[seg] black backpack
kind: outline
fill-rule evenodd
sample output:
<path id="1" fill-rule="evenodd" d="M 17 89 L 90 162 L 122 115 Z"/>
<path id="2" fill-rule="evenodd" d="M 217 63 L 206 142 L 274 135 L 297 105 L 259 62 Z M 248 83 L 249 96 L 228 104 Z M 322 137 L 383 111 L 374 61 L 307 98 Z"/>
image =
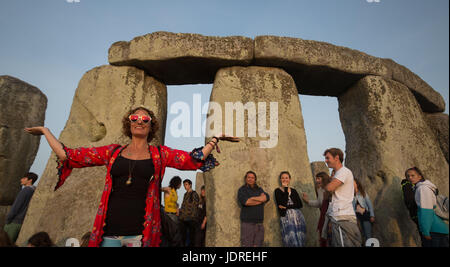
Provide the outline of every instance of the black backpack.
<path id="1" fill-rule="evenodd" d="M 408 179 L 403 179 L 401 182 L 403 197 L 404 202 L 409 212 L 409 214 L 411 218 L 416 224 L 418 227 L 418 221 L 417 212 L 418 208 L 415 200 L 415 196 L 414 185 L 407 180 Z"/>

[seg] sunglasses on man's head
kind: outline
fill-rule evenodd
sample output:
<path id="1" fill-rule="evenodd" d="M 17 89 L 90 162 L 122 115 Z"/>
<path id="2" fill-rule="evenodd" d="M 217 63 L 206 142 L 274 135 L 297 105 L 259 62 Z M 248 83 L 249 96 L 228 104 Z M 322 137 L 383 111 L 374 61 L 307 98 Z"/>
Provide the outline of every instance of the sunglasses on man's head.
<path id="1" fill-rule="evenodd" d="M 129 116 L 129 120 L 132 122 L 137 122 L 139 118 L 140 119 L 145 123 L 149 123 L 151 121 L 151 117 L 146 115 L 135 115 L 133 114 Z"/>

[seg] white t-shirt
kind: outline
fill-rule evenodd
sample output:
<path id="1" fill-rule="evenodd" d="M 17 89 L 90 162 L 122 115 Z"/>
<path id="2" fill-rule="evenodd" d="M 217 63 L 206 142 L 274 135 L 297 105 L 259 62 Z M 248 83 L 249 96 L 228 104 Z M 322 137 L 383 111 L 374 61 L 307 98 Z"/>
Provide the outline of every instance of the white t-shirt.
<path id="1" fill-rule="evenodd" d="M 337 216 L 350 215 L 356 216 L 354 210 L 352 202 L 354 197 L 354 178 L 352 172 L 344 166 L 335 173 L 334 177 L 343 183 L 342 185 L 337 188 L 334 192 L 332 196 L 332 202 L 330 203 L 331 207 L 331 216 L 336 219 Z"/>

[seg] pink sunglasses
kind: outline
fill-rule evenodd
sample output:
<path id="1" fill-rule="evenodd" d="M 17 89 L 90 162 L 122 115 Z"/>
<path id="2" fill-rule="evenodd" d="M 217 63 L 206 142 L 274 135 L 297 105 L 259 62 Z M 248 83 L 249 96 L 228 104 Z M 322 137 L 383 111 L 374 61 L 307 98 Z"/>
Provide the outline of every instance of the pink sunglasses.
<path id="1" fill-rule="evenodd" d="M 137 122 L 139 118 L 140 119 L 145 123 L 149 123 L 151 121 L 151 117 L 150 117 L 146 115 L 137 115 L 133 114 L 128 117 L 131 122 Z"/>

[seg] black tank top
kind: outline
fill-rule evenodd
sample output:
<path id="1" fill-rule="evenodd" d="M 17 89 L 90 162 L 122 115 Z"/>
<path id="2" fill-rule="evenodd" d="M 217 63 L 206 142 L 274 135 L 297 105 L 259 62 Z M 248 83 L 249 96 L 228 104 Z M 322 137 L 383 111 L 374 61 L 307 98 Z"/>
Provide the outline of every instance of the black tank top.
<path id="1" fill-rule="evenodd" d="M 111 169 L 112 185 L 112 189 L 108 203 L 108 208 L 105 222 L 104 231 L 104 236 L 118 236 L 141 235 L 144 229 L 146 200 L 150 179 L 154 174 L 154 166 L 151 159 L 141 160 L 131 160 L 120 156 L 115 161 Z M 131 178 L 132 176 L 131 184 L 127 185 L 126 182 L 129 176 L 130 166 L 132 169 Z"/>

